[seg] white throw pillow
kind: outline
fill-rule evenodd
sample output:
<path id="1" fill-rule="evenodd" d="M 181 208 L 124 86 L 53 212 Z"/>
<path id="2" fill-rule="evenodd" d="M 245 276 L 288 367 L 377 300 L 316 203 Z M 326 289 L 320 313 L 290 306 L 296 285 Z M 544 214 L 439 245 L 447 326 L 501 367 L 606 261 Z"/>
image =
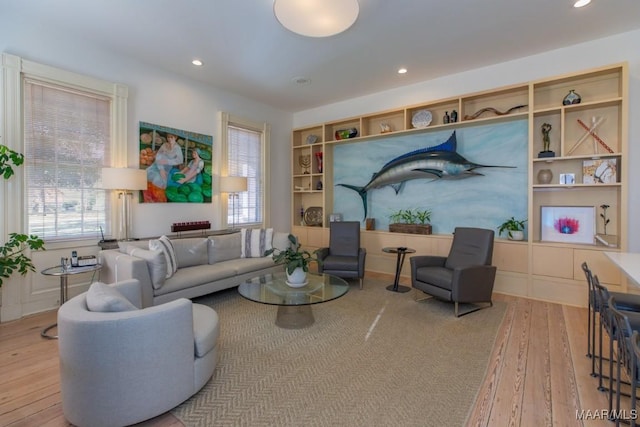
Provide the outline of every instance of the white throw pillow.
<path id="1" fill-rule="evenodd" d="M 134 246 L 127 246 L 127 254 L 136 257 L 143 259 L 146 261 L 152 285 L 154 289 L 159 289 L 164 285 L 167 274 L 167 262 L 164 253 L 160 250 L 152 250 L 144 249 Z"/>
<path id="2" fill-rule="evenodd" d="M 90 287 L 86 295 L 86 303 L 89 311 L 96 312 L 119 312 L 137 310 L 137 308 L 116 289 L 108 285 L 101 282 L 95 282 Z"/>
<path id="3" fill-rule="evenodd" d="M 174 249 L 172 244 L 169 238 L 163 235 L 159 239 L 149 240 L 149 249 L 154 250 L 158 250 L 162 251 L 165 257 L 167 264 L 167 271 L 166 278 L 170 278 L 177 270 L 177 263 Z"/>
<path id="4" fill-rule="evenodd" d="M 273 228 L 269 228 L 267 229 L 241 229 L 241 258 L 250 258 L 263 257 L 265 252 L 266 251 L 272 249 Z"/>

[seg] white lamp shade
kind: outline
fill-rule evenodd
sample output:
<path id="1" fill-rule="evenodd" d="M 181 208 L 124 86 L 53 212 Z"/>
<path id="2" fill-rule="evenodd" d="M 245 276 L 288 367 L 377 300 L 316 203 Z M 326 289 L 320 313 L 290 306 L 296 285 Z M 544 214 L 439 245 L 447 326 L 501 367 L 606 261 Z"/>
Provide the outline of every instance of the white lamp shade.
<path id="1" fill-rule="evenodd" d="M 102 168 L 102 189 L 129 190 L 147 190 L 147 175 L 145 169 L 119 168 Z"/>
<path id="2" fill-rule="evenodd" d="M 225 177 L 221 177 L 220 188 L 220 192 L 231 193 L 235 193 L 247 191 L 247 178 L 239 176 L 227 176 Z"/>
<path id="3" fill-rule="evenodd" d="M 359 11 L 358 0 L 274 0 L 274 13 L 278 21 L 288 30 L 301 35 L 311 37 L 326 37 L 341 33 L 352 26 L 358 17 Z"/>

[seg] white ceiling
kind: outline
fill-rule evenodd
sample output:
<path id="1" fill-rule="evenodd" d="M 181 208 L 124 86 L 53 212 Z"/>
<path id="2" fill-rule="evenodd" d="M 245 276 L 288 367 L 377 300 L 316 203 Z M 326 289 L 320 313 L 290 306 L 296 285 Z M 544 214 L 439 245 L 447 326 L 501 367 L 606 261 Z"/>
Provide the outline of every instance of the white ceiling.
<path id="1" fill-rule="evenodd" d="M 43 30 L 72 37 L 80 37 L 99 48 L 136 58 L 144 62 L 292 112 L 514 59 L 618 33 L 640 28 L 640 0 L 594 0 L 586 8 L 574 9 L 571 0 L 376 0 L 360 0 L 360 15 L 354 26 L 342 34 L 322 39 L 299 36 L 281 27 L 273 13 L 273 0 L 36 0 L 0 0 L 0 14 L 6 19 L 27 21 Z M 291 81 L 295 76 L 311 79 L 310 84 L 300 85 Z M 205 66 L 196 69 L 190 62 L 195 57 L 201 58 Z M 401 65 L 409 69 L 407 74 L 399 76 L 396 72 Z"/>

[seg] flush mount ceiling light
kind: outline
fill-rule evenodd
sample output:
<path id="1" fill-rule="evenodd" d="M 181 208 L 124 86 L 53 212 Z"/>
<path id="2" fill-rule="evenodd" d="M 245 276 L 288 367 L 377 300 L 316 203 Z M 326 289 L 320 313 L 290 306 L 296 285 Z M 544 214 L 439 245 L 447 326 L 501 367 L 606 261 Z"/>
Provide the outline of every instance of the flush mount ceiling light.
<path id="1" fill-rule="evenodd" d="M 399 74 L 405 74 L 409 71 L 407 69 L 403 67 L 404 68 L 399 68 L 397 72 Z"/>
<path id="2" fill-rule="evenodd" d="M 192 64 L 196 66 L 202 66 L 203 64 L 203 62 L 202 61 L 198 59 L 194 59 L 193 61 L 192 59 Z"/>
<path id="3" fill-rule="evenodd" d="M 583 7 L 587 5 L 592 1 L 590 0 L 578 0 L 574 3 L 574 7 L 577 8 Z"/>
<path id="4" fill-rule="evenodd" d="M 326 37 L 338 34 L 351 27 L 357 19 L 359 12 L 359 5 L 357 0 L 274 0 L 274 13 L 278 21 L 288 30 L 301 35 L 311 37 Z"/>

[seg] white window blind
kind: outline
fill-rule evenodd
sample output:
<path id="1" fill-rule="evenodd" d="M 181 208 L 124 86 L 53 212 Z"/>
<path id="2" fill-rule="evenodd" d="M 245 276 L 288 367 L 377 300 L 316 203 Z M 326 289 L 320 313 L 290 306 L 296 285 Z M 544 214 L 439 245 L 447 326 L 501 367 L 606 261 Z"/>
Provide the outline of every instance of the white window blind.
<path id="1" fill-rule="evenodd" d="M 264 144 L 264 136 L 262 131 L 251 129 L 235 123 L 229 123 L 227 130 L 227 144 L 228 176 L 242 176 L 247 177 L 247 191 L 239 193 L 236 203 L 236 214 L 235 223 L 242 225 L 263 224 L 264 198 L 264 187 L 263 183 L 264 175 L 263 166 Z M 227 212 L 227 224 L 233 223 L 233 201 L 230 199 Z"/>
<path id="2" fill-rule="evenodd" d="M 104 190 L 100 189 L 101 167 L 110 163 L 111 98 L 31 79 L 24 79 L 24 105 L 25 165 L 29 233 L 33 233 L 46 240 L 55 240 L 100 237 L 100 226 L 106 234 L 110 234 L 105 219 L 110 217 L 110 206 Z"/>

